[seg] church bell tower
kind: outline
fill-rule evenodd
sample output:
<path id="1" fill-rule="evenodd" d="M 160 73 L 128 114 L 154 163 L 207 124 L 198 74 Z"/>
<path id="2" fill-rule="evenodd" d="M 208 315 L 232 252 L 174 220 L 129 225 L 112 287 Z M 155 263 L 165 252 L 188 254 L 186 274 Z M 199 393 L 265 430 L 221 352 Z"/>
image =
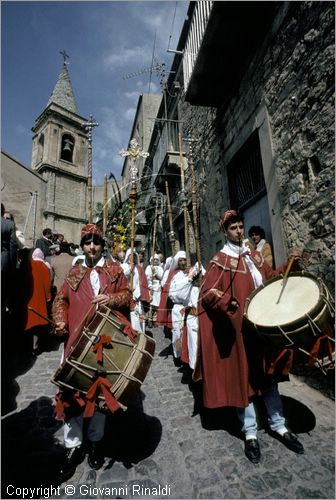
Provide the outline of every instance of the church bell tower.
<path id="1" fill-rule="evenodd" d="M 64 62 L 56 84 L 45 109 L 36 120 L 33 128 L 32 169 L 42 175 L 47 181 L 46 198 L 44 202 L 44 227 L 50 227 L 53 231 L 64 234 L 66 240 L 70 242 L 79 243 L 81 226 L 87 222 L 87 188 L 88 182 L 87 167 L 89 143 L 85 124 L 87 120 L 78 114 L 74 95 L 68 71 L 68 57 L 63 50 Z"/>

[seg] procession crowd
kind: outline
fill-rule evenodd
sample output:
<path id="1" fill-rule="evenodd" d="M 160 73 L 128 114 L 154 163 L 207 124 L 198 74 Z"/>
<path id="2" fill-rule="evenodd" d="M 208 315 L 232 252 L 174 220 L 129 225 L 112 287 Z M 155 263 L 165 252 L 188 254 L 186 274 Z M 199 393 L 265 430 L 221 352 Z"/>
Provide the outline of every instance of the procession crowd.
<path id="1" fill-rule="evenodd" d="M 106 307 L 114 311 L 124 326 L 124 333 L 132 342 L 137 335 L 151 335 L 151 328 L 161 324 L 166 335 L 170 335 L 174 363 L 191 371 L 193 383 L 202 381 L 203 405 L 207 408 L 235 407 L 245 438 L 245 455 L 253 464 L 260 461 L 261 453 L 257 435 L 257 420 L 253 402 L 255 397 L 261 396 L 266 406 L 271 434 L 288 448 L 299 454 L 304 453 L 304 448 L 295 435 L 287 429 L 277 383 L 288 379 L 288 358 L 245 331 L 243 316 L 246 299 L 264 281 L 285 271 L 287 263 L 277 269 L 273 269 L 271 246 L 265 241 L 265 232 L 258 226 L 252 226 L 248 233 L 250 239 L 244 239 L 244 220 L 235 210 L 226 210 L 219 222 L 226 240 L 222 249 L 214 255 L 205 269 L 200 262 L 191 263 L 185 251 L 181 250 L 166 258 L 158 249 L 145 265 L 143 251 L 130 248 L 125 252 L 121 246 L 111 249 L 106 249 L 103 234 L 95 224 L 88 224 L 82 227 L 80 245 L 70 245 L 63 235 L 56 234 L 46 227 L 32 250 L 19 245 L 14 222 L 4 217 L 5 211 L 2 206 L 2 314 L 15 316 L 18 327 L 31 338 L 31 356 L 43 355 L 43 339 L 48 329 L 64 340 L 63 362 L 87 325 L 92 321 L 98 309 Z M 64 422 L 64 443 L 67 450 L 67 459 L 61 472 L 64 478 L 72 474 L 87 452 L 89 465 L 94 469 L 99 469 L 105 461 L 101 445 L 104 434 L 106 411 L 117 412 L 123 407 L 110 393 L 103 406 L 98 402 L 97 393 L 106 394 L 106 380 L 100 374 L 91 386 L 96 391 L 94 397 L 85 399 L 78 391 L 62 389 L 56 394 L 55 415 Z M 300 266 L 300 252 L 293 250 L 290 255 L 294 269 Z M 21 287 L 12 287 L 13 282 L 21 282 Z"/>

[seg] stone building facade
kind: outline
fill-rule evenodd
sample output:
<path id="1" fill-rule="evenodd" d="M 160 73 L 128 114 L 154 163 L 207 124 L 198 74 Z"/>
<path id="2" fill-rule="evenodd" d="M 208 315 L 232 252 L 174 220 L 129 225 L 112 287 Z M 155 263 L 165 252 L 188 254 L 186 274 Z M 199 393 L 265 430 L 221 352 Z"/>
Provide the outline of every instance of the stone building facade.
<path id="1" fill-rule="evenodd" d="M 33 128 L 32 169 L 41 175 L 47 182 L 47 187 L 43 213 L 43 227 L 49 227 L 54 231 L 64 234 L 68 241 L 79 242 L 81 227 L 87 220 L 87 191 L 88 177 L 87 173 L 88 143 L 86 124 L 87 120 L 78 114 L 75 100 L 66 63 L 64 63 L 57 82 L 46 107 L 36 120 Z"/>
<path id="2" fill-rule="evenodd" d="M 7 210 L 13 214 L 14 219 L 17 229 L 24 232 L 25 238 L 25 243 L 28 248 L 33 247 L 36 240 L 41 237 L 42 230 L 45 226 L 43 221 L 44 219 L 43 213 L 47 187 L 47 181 L 40 175 L 25 166 L 5 151 L 1 151 L 1 200 Z"/>
<path id="3" fill-rule="evenodd" d="M 185 77 L 184 97 L 180 100 L 181 113 L 184 117 L 184 131 L 197 139 L 193 146 L 198 178 L 205 172 L 205 183 L 200 184 L 202 251 L 205 262 L 222 246 L 224 238 L 218 227 L 218 219 L 221 213 L 229 207 L 239 209 L 244 215 L 247 228 L 255 223 L 265 227 L 267 238 L 272 242 L 276 266 L 280 265 L 294 246 L 305 252 L 307 270 L 320 277 L 333 289 L 334 285 L 334 21 L 334 2 L 196 2 L 199 8 L 202 3 L 212 3 L 198 46 L 192 69 Z M 192 20 L 189 29 L 192 40 Z M 189 57 L 186 49 L 183 58 Z"/>

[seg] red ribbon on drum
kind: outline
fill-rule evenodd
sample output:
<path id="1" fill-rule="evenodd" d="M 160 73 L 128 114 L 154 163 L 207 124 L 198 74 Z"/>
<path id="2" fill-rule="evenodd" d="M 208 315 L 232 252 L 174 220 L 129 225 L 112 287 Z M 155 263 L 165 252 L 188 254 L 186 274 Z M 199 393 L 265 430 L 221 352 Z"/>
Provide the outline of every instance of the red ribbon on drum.
<path id="1" fill-rule="evenodd" d="M 122 333 L 126 336 L 132 341 L 136 339 L 137 337 L 137 333 L 131 326 L 131 325 L 126 319 L 119 311 L 115 310 L 114 309 L 114 313 L 122 322 Z"/>
<path id="2" fill-rule="evenodd" d="M 55 399 L 56 403 L 54 407 L 54 411 L 56 415 L 56 420 L 61 420 L 61 421 L 65 420 L 66 416 L 66 410 L 71 407 L 74 403 L 82 407 L 86 404 L 84 400 L 79 391 L 68 393 L 64 393 L 61 391 L 56 394 Z"/>
<path id="3" fill-rule="evenodd" d="M 96 358 L 98 363 L 102 363 L 103 361 L 103 347 L 108 347 L 106 346 L 112 345 L 112 341 L 111 337 L 106 335 L 101 335 L 98 341 L 98 342 L 92 345 L 92 349 L 96 354 Z"/>
<path id="4" fill-rule="evenodd" d="M 110 411 L 113 413 L 122 407 L 110 391 L 113 384 L 106 379 L 100 375 L 91 386 L 88 390 L 86 395 L 87 401 L 85 409 L 83 416 L 85 418 L 92 417 L 94 413 L 96 401 L 99 394 L 103 395 L 106 403 Z"/>
<path id="5" fill-rule="evenodd" d="M 329 338 L 327 335 L 323 335 L 325 336 L 318 337 L 313 347 L 310 352 L 310 358 L 308 363 L 308 367 L 312 367 L 317 360 L 318 354 L 320 353 L 321 347 L 321 342 L 323 341 L 326 343 L 328 352 L 327 354 L 330 361 L 332 361 L 332 348 L 330 344 Z"/>
<path id="6" fill-rule="evenodd" d="M 277 365 L 282 358 L 287 354 L 288 354 L 288 358 L 285 365 L 284 366 L 281 373 L 284 375 L 288 375 L 289 372 L 292 366 L 293 360 L 293 349 L 287 348 L 283 349 L 277 357 L 272 363 L 270 367 L 267 372 L 268 374 L 273 375 L 275 370 L 276 365 Z"/>

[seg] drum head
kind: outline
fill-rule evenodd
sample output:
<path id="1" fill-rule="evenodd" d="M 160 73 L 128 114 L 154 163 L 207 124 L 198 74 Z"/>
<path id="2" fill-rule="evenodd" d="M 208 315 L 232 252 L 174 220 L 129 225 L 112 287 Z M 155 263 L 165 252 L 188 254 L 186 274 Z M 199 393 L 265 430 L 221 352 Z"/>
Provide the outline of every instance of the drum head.
<path id="1" fill-rule="evenodd" d="M 267 282 L 252 294 L 246 313 L 246 315 L 249 321 L 260 326 L 271 327 L 285 324 L 293 322 L 303 317 L 318 305 L 320 297 L 320 291 L 319 284 L 313 276 L 291 275 L 288 279 L 285 289 L 278 304 L 276 304 L 282 289 L 283 277 L 280 276 Z"/>

